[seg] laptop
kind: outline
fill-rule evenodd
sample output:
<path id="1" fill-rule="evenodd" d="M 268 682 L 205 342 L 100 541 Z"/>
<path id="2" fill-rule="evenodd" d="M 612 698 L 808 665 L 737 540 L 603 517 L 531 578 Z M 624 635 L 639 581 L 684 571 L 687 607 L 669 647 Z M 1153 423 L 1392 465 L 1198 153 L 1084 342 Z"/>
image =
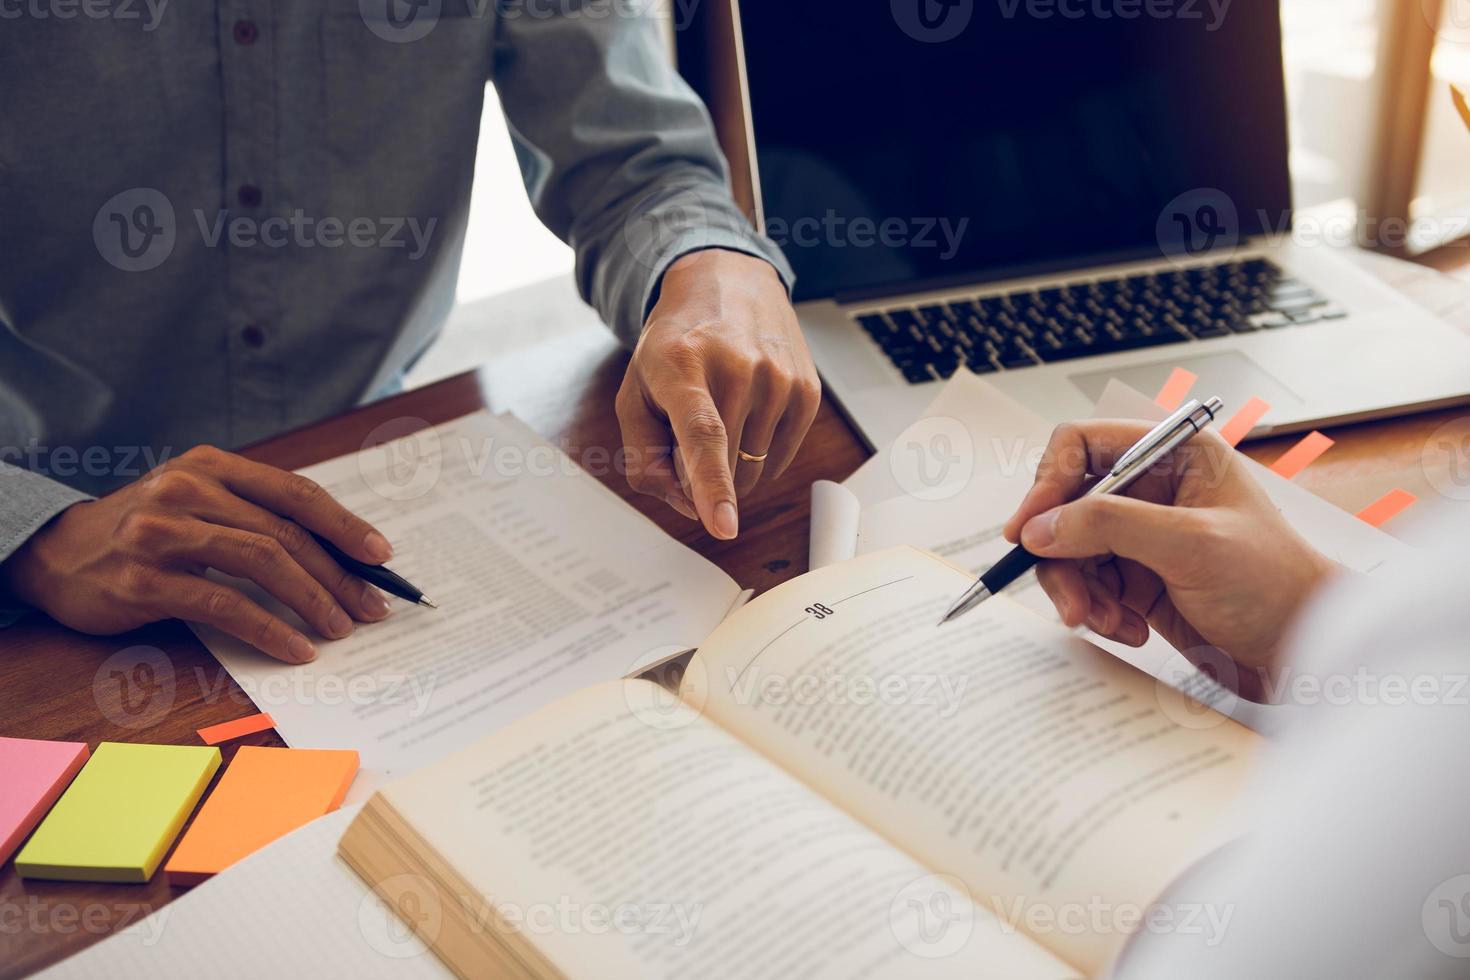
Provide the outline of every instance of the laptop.
<path id="1" fill-rule="evenodd" d="M 945 0 L 831 4 L 785 0 L 732 0 L 756 209 L 762 229 L 782 246 L 797 272 L 796 309 L 828 390 L 872 447 L 887 445 L 921 414 L 943 380 L 964 364 L 1050 420 L 1084 417 L 1112 377 L 1148 393 L 1159 389 L 1177 366 L 1199 375 L 1196 391 L 1222 397 L 1230 413 L 1256 396 L 1272 405 L 1253 437 L 1454 404 L 1470 398 L 1470 340 L 1379 282 L 1326 244 L 1294 243 L 1279 10 L 1273 2 L 1236 3 L 1219 19 L 1185 16 L 1209 5 L 1171 5 L 1172 17 L 1123 19 L 1109 7 Z"/>

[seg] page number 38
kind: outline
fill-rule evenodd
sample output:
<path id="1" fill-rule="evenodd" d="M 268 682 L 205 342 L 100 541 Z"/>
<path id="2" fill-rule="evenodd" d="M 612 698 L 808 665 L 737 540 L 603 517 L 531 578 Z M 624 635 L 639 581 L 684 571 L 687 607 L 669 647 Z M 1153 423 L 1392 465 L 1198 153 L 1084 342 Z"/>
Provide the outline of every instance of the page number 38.
<path id="1" fill-rule="evenodd" d="M 822 620 L 834 614 L 834 610 L 828 606 L 820 603 L 806 607 L 804 611 L 815 619 Z"/>

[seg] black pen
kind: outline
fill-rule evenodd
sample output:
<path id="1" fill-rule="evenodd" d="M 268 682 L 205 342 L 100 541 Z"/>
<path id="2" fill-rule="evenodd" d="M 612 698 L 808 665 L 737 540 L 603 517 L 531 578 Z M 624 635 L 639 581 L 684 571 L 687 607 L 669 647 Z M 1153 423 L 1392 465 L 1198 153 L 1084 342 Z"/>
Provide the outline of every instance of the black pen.
<path id="1" fill-rule="evenodd" d="M 382 565 L 371 565 L 352 558 L 322 536 L 312 533 L 312 537 L 319 543 L 329 556 L 346 570 L 374 586 L 406 601 L 434 609 L 438 608 L 437 604 L 406 580 Z"/>
<path id="2" fill-rule="evenodd" d="M 1213 422 L 1224 406 L 1219 398 L 1210 398 L 1205 404 L 1193 399 L 1158 425 L 1121 456 L 1109 472 L 1090 487 L 1084 496 L 1121 493 L 1153 466 L 1175 449 L 1189 440 Z M 1011 584 L 1042 560 L 1018 544 L 989 570 L 950 607 L 939 626 L 966 613 Z"/>

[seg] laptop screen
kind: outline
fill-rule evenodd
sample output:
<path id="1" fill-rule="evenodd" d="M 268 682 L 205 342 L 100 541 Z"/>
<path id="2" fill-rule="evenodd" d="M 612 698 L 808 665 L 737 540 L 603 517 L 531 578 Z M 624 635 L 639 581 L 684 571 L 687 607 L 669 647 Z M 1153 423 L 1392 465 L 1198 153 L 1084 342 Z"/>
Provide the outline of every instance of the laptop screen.
<path id="1" fill-rule="evenodd" d="M 738 0 L 766 232 L 784 248 L 799 276 L 797 299 L 900 291 L 917 283 L 991 279 L 1209 246 L 1288 226 L 1290 198 L 1278 4 L 1269 0 L 836 0 Z"/>

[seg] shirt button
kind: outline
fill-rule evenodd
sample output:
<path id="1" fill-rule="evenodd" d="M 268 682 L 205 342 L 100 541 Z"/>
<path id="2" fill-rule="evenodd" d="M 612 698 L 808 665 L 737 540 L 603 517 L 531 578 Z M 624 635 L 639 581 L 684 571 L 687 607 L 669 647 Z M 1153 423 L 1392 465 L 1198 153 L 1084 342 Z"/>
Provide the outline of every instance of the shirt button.
<path id="1" fill-rule="evenodd" d="M 233 27 L 233 38 L 239 45 L 252 45 L 258 37 L 258 29 L 253 21 L 245 20 L 237 20 Z"/>
<path id="2" fill-rule="evenodd" d="M 241 332 L 241 338 L 245 345 L 253 349 L 259 349 L 266 343 L 266 336 L 264 331 L 259 325 L 251 324 L 243 328 Z"/>
<path id="3" fill-rule="evenodd" d="M 237 200 L 241 206 L 249 208 L 258 207 L 262 201 L 262 191 L 258 186 L 251 184 L 241 184 L 237 190 Z"/>

